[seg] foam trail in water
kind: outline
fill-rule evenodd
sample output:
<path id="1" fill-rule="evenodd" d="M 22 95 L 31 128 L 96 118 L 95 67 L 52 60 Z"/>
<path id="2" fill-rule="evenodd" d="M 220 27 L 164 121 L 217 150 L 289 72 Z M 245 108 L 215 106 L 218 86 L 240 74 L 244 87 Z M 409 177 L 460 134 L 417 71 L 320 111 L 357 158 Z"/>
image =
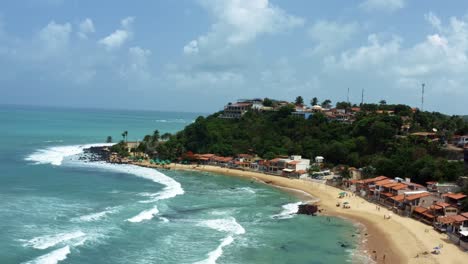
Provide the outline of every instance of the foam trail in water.
<path id="1" fill-rule="evenodd" d="M 286 219 L 291 218 L 298 212 L 299 206 L 300 204 L 301 206 L 302 202 L 295 202 L 297 203 L 292 203 L 286 204 L 282 206 L 283 210 L 280 214 L 273 215 L 272 218 L 281 219 Z"/>
<path id="2" fill-rule="evenodd" d="M 117 212 L 118 211 L 118 207 L 107 207 L 106 210 L 103 211 L 90 214 L 81 216 L 77 218 L 72 219 L 73 222 L 91 222 L 99 220 L 105 217 L 109 214 L 112 214 Z"/>
<path id="3" fill-rule="evenodd" d="M 68 245 L 64 247 L 53 251 L 47 254 L 41 256 L 31 261 L 24 263 L 27 264 L 57 264 L 57 263 L 66 259 L 68 254 L 70 254 L 70 248 Z"/>
<path id="4" fill-rule="evenodd" d="M 84 237 L 85 235 L 86 234 L 80 231 L 74 231 L 76 232 L 65 233 L 61 233 L 54 235 L 48 235 L 37 237 L 34 238 L 26 242 L 23 246 L 28 247 L 32 247 L 38 249 L 46 249 L 50 247 L 52 247 L 58 244 L 69 241 Z"/>
<path id="5" fill-rule="evenodd" d="M 157 207 L 155 206 L 154 208 L 141 212 L 137 215 L 129 219 L 126 220 L 129 222 L 137 223 L 146 220 L 150 220 L 159 212 Z"/>
<path id="6" fill-rule="evenodd" d="M 168 199 L 184 194 L 184 191 L 179 182 L 154 169 L 125 164 L 112 164 L 104 162 L 82 162 L 78 160 L 71 164 L 78 166 L 90 167 L 122 173 L 126 173 L 135 175 L 139 177 L 147 179 L 165 186 L 162 192 L 156 193 L 149 202 L 155 202 L 159 200 Z M 113 144 L 106 144 L 93 144 L 69 146 L 53 147 L 39 150 L 27 157 L 26 160 L 33 161 L 37 164 L 50 164 L 60 166 L 65 157 L 74 156 L 82 153 L 84 149 L 99 146 L 108 146 Z M 149 216 L 148 211 L 154 211 L 158 209 L 149 209 L 130 219 L 137 220 L 142 217 L 146 219 Z M 101 214 L 92 216 L 90 217 L 102 217 L 106 214 Z M 133 221 L 137 223 L 141 221 Z"/>
<path id="7" fill-rule="evenodd" d="M 216 264 L 216 261 L 222 256 L 223 252 L 223 248 L 231 244 L 234 240 L 233 235 L 240 235 L 245 233 L 245 229 L 237 222 L 235 218 L 231 217 L 225 219 L 206 220 L 199 224 L 199 226 L 203 226 L 208 227 L 215 230 L 228 233 L 228 236 L 221 240 L 221 244 L 214 250 L 208 253 L 208 257 L 201 261 L 194 263 L 195 264 Z"/>
<path id="8" fill-rule="evenodd" d="M 44 149 L 40 149 L 25 158 L 28 161 L 32 161 L 36 164 L 51 164 L 57 166 L 62 165 L 63 159 L 66 157 L 73 156 L 82 153 L 84 149 L 97 146 L 109 146 L 113 143 L 102 143 L 100 144 L 92 144 L 80 145 L 62 146 L 52 147 Z"/>

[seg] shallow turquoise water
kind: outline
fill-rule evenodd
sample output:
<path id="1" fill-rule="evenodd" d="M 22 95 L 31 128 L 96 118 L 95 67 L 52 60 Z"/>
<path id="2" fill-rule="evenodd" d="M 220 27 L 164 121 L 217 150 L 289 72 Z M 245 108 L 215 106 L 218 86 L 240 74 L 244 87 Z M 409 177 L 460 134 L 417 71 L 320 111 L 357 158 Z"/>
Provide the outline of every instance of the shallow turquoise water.
<path id="1" fill-rule="evenodd" d="M 243 179 L 197 172 L 161 171 L 124 165 L 93 164 L 80 162 L 72 155 L 84 144 L 103 142 L 109 134 L 118 140 L 122 131 L 128 130 L 130 140 L 140 138 L 158 128 L 162 133 L 178 131 L 195 119 L 198 114 L 136 111 L 87 110 L 17 107 L 0 107 L 0 120 L 3 134 L 0 138 L 0 232 L 0 263 L 263 263 L 343 263 L 350 260 L 356 240 L 356 228 L 347 222 L 334 218 L 329 223 L 324 217 L 288 216 L 288 208 L 293 208 L 297 198 L 273 188 Z M 346 243 L 351 248 L 342 248 L 339 243 Z"/>

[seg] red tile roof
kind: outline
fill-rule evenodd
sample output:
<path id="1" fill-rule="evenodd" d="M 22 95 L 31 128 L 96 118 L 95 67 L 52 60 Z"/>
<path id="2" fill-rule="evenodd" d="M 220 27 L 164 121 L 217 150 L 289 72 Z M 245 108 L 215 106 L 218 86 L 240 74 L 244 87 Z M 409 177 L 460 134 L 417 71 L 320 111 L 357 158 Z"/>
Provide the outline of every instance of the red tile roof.
<path id="1" fill-rule="evenodd" d="M 430 196 L 432 194 L 425 192 L 423 193 L 414 194 L 408 195 L 406 196 L 406 200 L 409 200 L 410 201 L 424 197 Z"/>
<path id="2" fill-rule="evenodd" d="M 288 162 L 288 164 L 295 165 L 300 163 L 302 161 L 292 161 Z"/>
<path id="3" fill-rule="evenodd" d="M 418 206 L 416 206 L 413 210 L 413 212 L 416 212 L 421 214 L 427 211 L 428 209 L 424 207 Z"/>
<path id="4" fill-rule="evenodd" d="M 406 195 L 403 194 L 399 194 L 401 195 L 396 195 L 396 196 L 389 198 L 393 200 L 394 200 L 398 202 L 400 202 L 404 200 L 404 196 Z"/>
<path id="5" fill-rule="evenodd" d="M 393 181 L 389 179 L 385 179 L 383 180 L 382 180 L 375 182 L 375 185 L 383 186 L 381 185 L 385 186 L 385 184 L 388 184 L 393 182 Z"/>
<path id="6" fill-rule="evenodd" d="M 463 199 L 467 197 L 468 196 L 461 193 L 448 193 L 443 195 L 444 197 L 448 197 L 452 199 L 457 200 Z"/>
<path id="7" fill-rule="evenodd" d="M 437 220 L 439 223 L 448 224 L 455 222 L 455 220 L 450 216 L 439 216 L 437 219 Z"/>
<path id="8" fill-rule="evenodd" d="M 450 217 L 455 220 L 453 221 L 456 222 L 461 222 L 468 221 L 468 218 L 463 217 L 465 216 L 459 215 L 455 215 Z"/>
<path id="9" fill-rule="evenodd" d="M 408 185 L 401 183 L 399 183 L 399 184 L 392 187 L 391 188 L 391 189 L 396 190 L 406 189 L 408 186 Z"/>
<path id="10" fill-rule="evenodd" d="M 468 212 L 464 212 L 464 213 L 459 214 L 461 215 L 468 219 Z"/>
<path id="11" fill-rule="evenodd" d="M 385 192 L 381 192 L 381 195 L 388 197 L 396 196 L 392 193 L 386 192 Z"/>

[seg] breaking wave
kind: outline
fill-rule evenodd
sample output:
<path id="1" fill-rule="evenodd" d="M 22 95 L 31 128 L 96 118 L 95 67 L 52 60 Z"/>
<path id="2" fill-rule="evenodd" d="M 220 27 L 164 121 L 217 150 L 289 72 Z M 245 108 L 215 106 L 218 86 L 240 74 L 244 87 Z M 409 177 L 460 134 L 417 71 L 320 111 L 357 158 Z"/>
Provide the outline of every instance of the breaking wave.
<path id="1" fill-rule="evenodd" d="M 58 166 L 62 165 L 64 158 L 76 155 L 82 153 L 84 149 L 89 148 L 95 146 L 108 146 L 113 145 L 110 143 L 104 143 L 100 144 L 89 144 L 81 145 L 61 146 L 51 147 L 43 149 L 40 149 L 25 158 L 25 160 L 35 162 L 35 164 L 49 164 L 53 165 Z"/>
<path id="2" fill-rule="evenodd" d="M 159 213 L 159 211 L 157 207 L 155 206 L 154 208 L 140 212 L 139 214 L 131 218 L 127 219 L 128 222 L 136 223 L 141 222 L 147 220 L 151 220 L 155 215 Z"/>
<path id="3" fill-rule="evenodd" d="M 175 196 L 184 194 L 184 191 L 180 183 L 160 172 L 154 169 L 125 164 L 112 164 L 104 162 L 83 162 L 79 160 L 70 159 L 71 164 L 78 166 L 96 168 L 109 171 L 134 175 L 157 183 L 165 186 L 162 191 L 150 195 L 152 200 L 146 201 L 152 203 L 161 200 L 173 198 Z M 112 144 L 87 144 L 85 145 L 80 145 L 53 147 L 41 149 L 26 157 L 26 160 L 35 162 L 35 164 L 51 164 L 57 166 L 62 165 L 64 158 L 69 157 L 76 156 L 84 151 L 84 149 L 97 146 L 108 146 Z M 153 207 L 152 209 L 146 210 L 127 220 L 133 222 L 140 222 L 144 220 L 152 219 L 155 214 L 157 214 L 157 207 Z M 84 221 L 93 221 L 103 217 L 108 213 L 106 212 L 101 212 L 92 215 L 84 216 Z"/>
<path id="4" fill-rule="evenodd" d="M 292 203 L 286 204 L 282 206 L 283 210 L 281 213 L 277 214 L 272 216 L 272 218 L 279 219 L 286 219 L 291 218 L 298 212 L 299 206 L 300 204 L 301 206 L 302 202 L 295 202 L 297 203 Z"/>
<path id="5" fill-rule="evenodd" d="M 234 235 L 241 235 L 246 232 L 244 228 L 237 222 L 235 218 L 229 217 L 230 218 L 222 219 L 206 220 L 197 225 L 202 226 L 210 228 L 218 231 L 223 232 L 229 234 L 223 239 L 222 239 L 220 244 L 216 249 L 212 251 L 207 254 L 207 258 L 201 261 L 193 263 L 196 264 L 216 264 L 216 261 L 222 256 L 223 252 L 223 248 L 231 244 L 234 240 Z"/>
<path id="6" fill-rule="evenodd" d="M 53 251 L 47 254 L 41 256 L 31 261 L 26 262 L 25 264 L 56 264 L 60 261 L 62 261 L 66 259 L 69 253 L 70 254 L 71 253 L 70 248 L 68 245 L 66 246 L 61 248 Z"/>
<path id="7" fill-rule="evenodd" d="M 75 232 L 65 233 L 61 233 L 53 235 L 48 235 L 32 238 L 34 239 L 29 240 L 25 243 L 22 245 L 26 247 L 31 247 L 37 249 L 41 249 L 41 250 L 49 248 L 62 243 L 67 242 L 75 241 L 77 240 L 84 237 L 85 235 L 86 234 L 80 231 L 73 231 Z"/>

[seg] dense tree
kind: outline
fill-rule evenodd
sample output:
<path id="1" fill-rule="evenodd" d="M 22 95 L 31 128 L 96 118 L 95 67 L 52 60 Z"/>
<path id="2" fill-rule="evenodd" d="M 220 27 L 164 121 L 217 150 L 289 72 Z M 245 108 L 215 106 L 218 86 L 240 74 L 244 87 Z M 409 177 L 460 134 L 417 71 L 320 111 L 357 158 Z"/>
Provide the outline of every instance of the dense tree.
<path id="1" fill-rule="evenodd" d="M 229 156 L 241 153 L 255 153 L 266 159 L 271 159 L 280 155 L 298 154 L 312 159 L 316 156 L 324 156 L 331 165 L 342 164 L 357 167 L 362 167 L 365 177 L 384 175 L 391 177 L 410 177 L 414 182 L 423 183 L 429 180 L 452 181 L 465 173 L 462 162 L 449 162 L 440 144 L 423 138 L 410 136 L 401 136 L 400 130 L 403 122 L 408 122 L 415 131 L 429 131 L 433 128 L 443 131 L 448 137 L 465 128 L 467 124 L 462 118 L 445 116 L 439 113 L 418 112 L 414 113 L 407 105 L 385 105 L 385 110 L 395 111 L 394 115 L 377 113 L 379 104 L 363 104 L 361 112 L 356 115 L 356 120 L 351 124 L 329 121 L 323 113 L 314 113 L 310 118 L 306 119 L 291 115 L 295 105 L 291 104 L 274 111 L 261 112 L 249 111 L 239 119 L 219 119 L 220 112 L 205 117 L 201 117 L 181 131 L 171 136 L 164 142 L 152 143 L 154 134 L 145 138 L 145 151 L 151 155 L 156 155 L 165 159 L 175 159 L 182 156 L 189 151 L 193 153 L 212 153 L 225 156 Z"/>
<path id="2" fill-rule="evenodd" d="M 303 100 L 302 96 L 297 96 L 295 100 L 295 105 L 302 105 L 304 104 L 304 100 Z"/>
<path id="3" fill-rule="evenodd" d="M 318 98 L 317 97 L 313 97 L 311 101 L 311 106 L 313 106 L 318 105 L 319 101 L 318 103 Z"/>
<path id="4" fill-rule="evenodd" d="M 268 98 L 264 98 L 263 102 L 263 106 L 267 107 L 271 107 L 273 106 L 273 102 L 272 100 Z"/>
<path id="5" fill-rule="evenodd" d="M 336 104 L 336 108 L 339 109 L 350 109 L 351 107 L 351 103 L 347 102 L 337 102 Z"/>
<path id="6" fill-rule="evenodd" d="M 331 102 L 332 104 L 331 100 L 327 99 L 323 101 L 321 105 L 323 108 L 330 108 L 331 106 Z"/>

